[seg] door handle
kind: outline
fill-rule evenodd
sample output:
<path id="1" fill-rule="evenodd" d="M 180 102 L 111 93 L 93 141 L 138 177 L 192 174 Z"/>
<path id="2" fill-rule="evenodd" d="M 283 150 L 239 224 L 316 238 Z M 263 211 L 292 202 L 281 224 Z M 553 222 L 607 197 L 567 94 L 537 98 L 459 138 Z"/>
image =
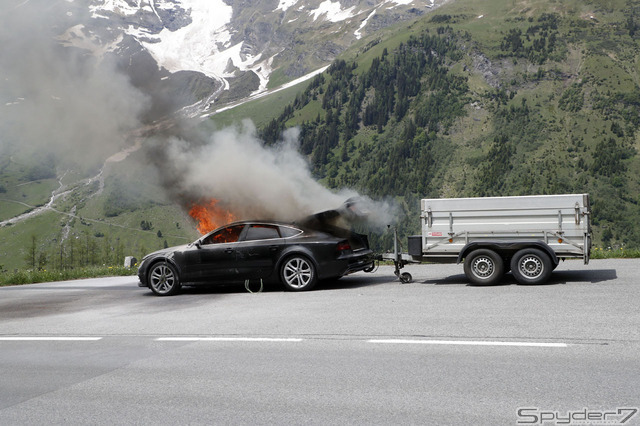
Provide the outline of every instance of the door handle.
<path id="1" fill-rule="evenodd" d="M 278 246 L 270 246 L 269 249 L 272 252 L 274 252 L 278 250 Z"/>
<path id="2" fill-rule="evenodd" d="M 227 254 L 230 254 L 234 252 L 234 249 L 230 248 L 228 248 L 223 251 Z"/>

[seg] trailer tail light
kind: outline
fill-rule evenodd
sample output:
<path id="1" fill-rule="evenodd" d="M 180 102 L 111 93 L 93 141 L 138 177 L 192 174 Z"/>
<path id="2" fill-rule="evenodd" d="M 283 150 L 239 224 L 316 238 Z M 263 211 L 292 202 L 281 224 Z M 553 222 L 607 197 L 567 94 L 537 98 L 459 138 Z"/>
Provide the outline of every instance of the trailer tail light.
<path id="1" fill-rule="evenodd" d="M 342 251 L 352 250 L 351 246 L 348 241 L 344 240 L 346 241 L 339 242 L 337 246 L 337 251 L 341 252 Z"/>

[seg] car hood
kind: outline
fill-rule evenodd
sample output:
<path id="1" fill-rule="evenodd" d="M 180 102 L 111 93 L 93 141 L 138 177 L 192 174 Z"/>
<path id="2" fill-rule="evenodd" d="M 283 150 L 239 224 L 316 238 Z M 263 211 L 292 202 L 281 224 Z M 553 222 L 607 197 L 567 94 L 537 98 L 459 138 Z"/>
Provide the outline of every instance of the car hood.
<path id="1" fill-rule="evenodd" d="M 186 249 L 192 245 L 192 243 L 188 244 L 166 248 L 150 253 L 146 256 L 145 255 L 145 259 L 147 258 L 161 256 L 166 256 L 166 255 L 180 251 L 182 251 Z"/>

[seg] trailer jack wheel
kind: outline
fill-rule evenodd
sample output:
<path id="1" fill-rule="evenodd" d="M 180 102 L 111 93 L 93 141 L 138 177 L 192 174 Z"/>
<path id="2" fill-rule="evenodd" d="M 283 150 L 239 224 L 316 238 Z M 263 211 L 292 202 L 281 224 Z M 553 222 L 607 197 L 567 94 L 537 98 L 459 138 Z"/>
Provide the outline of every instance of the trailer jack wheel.
<path id="1" fill-rule="evenodd" d="M 410 273 L 406 272 L 405 272 L 399 275 L 399 277 L 400 281 L 403 283 L 410 283 L 412 280 L 412 276 Z"/>
<path id="2" fill-rule="evenodd" d="M 372 262 L 370 266 L 364 269 L 363 268 L 363 272 L 368 273 L 370 273 L 377 269 L 376 264 L 375 262 Z"/>

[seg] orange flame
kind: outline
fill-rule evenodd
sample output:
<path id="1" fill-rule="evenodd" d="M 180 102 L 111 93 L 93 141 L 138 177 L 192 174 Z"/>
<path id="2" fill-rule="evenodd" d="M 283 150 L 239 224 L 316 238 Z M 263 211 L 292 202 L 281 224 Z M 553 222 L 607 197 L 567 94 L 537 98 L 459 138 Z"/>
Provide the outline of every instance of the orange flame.
<path id="1" fill-rule="evenodd" d="M 203 235 L 221 226 L 234 221 L 238 219 L 230 212 L 218 206 L 219 200 L 211 199 L 211 200 L 198 204 L 194 204 L 188 214 L 198 222 L 197 227 L 198 231 Z"/>

